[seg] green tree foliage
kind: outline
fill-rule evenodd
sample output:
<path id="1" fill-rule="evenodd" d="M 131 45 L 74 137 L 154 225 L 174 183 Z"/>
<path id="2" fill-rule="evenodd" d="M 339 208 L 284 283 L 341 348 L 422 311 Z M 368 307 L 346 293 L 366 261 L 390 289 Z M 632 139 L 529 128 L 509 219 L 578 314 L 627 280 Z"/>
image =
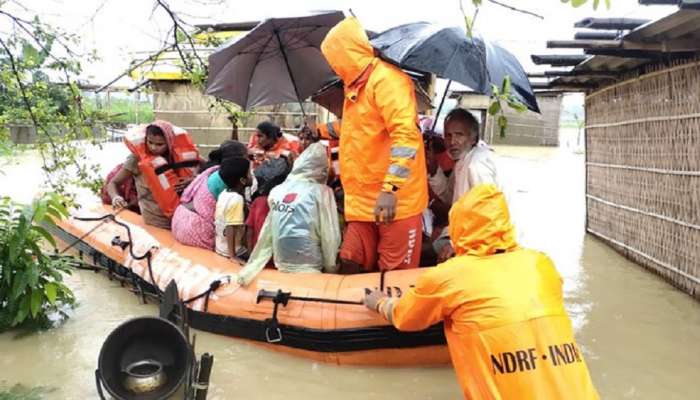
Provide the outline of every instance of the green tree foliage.
<path id="1" fill-rule="evenodd" d="M 65 218 L 68 214 L 61 197 L 55 194 L 42 196 L 30 205 L 22 206 L 14 203 L 7 197 L 0 198 L 0 332 L 17 326 L 50 327 L 50 315 L 65 316 L 65 307 L 73 305 L 75 300 L 71 291 L 63 282 L 63 274 L 70 274 L 70 267 L 65 258 L 58 258 L 47 255 L 44 250 L 50 246 L 56 249 L 56 242 L 46 229 L 57 219 Z"/>
<path id="2" fill-rule="evenodd" d="M 495 118 L 499 128 L 499 135 L 501 138 L 505 137 L 508 124 L 508 120 L 504 111 L 504 104 L 516 111 L 520 113 L 527 111 L 527 107 L 514 96 L 511 91 L 511 78 L 507 75 L 500 85 L 491 84 L 491 102 L 487 113 Z M 479 9 L 483 4 L 484 0 L 471 0 L 474 10 L 473 16 L 468 15 L 464 8 L 463 0 L 459 0 L 459 4 L 460 10 L 464 18 L 468 38 L 472 37 L 475 24 Z M 517 9 L 500 1 L 486 0 L 490 3 L 519 12 L 535 16 L 537 15 L 526 10 Z M 586 4 L 589 0 L 561 0 L 562 3 L 569 3 L 576 8 Z M 600 4 L 600 0 L 592 0 L 594 10 L 598 8 Z M 611 4 L 611 0 L 604 0 L 606 7 L 610 8 Z"/>
<path id="3" fill-rule="evenodd" d="M 75 43 L 76 38 L 43 23 L 36 17 L 32 20 L 21 19 L 4 11 L 0 2 L 0 18 L 8 19 L 13 25 L 12 33 L 0 37 L 0 143 L 0 150 L 7 147 L 7 133 L 12 125 L 32 125 L 37 133 L 36 147 L 41 155 L 46 178 L 54 191 L 69 196 L 71 187 L 87 187 L 96 192 L 102 184 L 96 166 L 87 163 L 83 144 L 94 144 L 105 116 L 98 110 L 83 107 L 83 100 L 76 79 L 81 71 L 82 59 L 92 60 L 93 56 L 82 56 L 73 52 L 70 46 Z"/>

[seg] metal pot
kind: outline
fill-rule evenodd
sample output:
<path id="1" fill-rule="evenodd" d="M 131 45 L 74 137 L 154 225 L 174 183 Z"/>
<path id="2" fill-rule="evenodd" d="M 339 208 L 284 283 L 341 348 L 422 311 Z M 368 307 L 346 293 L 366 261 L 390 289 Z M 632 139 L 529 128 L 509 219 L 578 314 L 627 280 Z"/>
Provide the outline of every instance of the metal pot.
<path id="1" fill-rule="evenodd" d="M 156 360 L 148 359 L 144 359 L 132 363 L 127 366 L 124 371 L 126 375 L 123 385 L 130 392 L 138 394 L 151 392 L 157 390 L 167 383 L 167 376 L 164 371 L 162 363 Z"/>

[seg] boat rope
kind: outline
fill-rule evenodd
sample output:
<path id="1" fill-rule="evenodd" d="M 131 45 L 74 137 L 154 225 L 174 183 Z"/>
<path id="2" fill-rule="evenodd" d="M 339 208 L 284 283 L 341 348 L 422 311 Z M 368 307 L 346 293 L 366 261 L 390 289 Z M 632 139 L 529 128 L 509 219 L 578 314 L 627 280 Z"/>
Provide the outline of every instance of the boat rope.
<path id="1" fill-rule="evenodd" d="M 84 234 L 76 239 L 70 244 L 58 253 L 59 255 L 63 254 L 68 250 L 75 246 L 92 233 L 104 224 L 104 223 L 114 219 L 117 215 L 127 208 L 122 208 L 114 213 L 105 215 L 100 217 L 88 218 L 81 218 L 75 217 L 75 219 L 83 221 L 102 221 Z"/>
<path id="2" fill-rule="evenodd" d="M 283 292 L 280 288 L 275 292 L 262 289 L 257 293 L 256 304 L 260 303 L 264 299 L 268 299 L 272 300 L 274 305 L 273 309 L 272 316 L 264 321 L 265 327 L 265 337 L 268 343 L 276 343 L 282 341 L 282 334 L 277 317 L 278 308 L 281 303 L 285 307 L 290 300 L 318 302 L 322 303 L 360 305 L 364 305 L 364 301 L 356 301 L 322 298 L 310 297 L 294 296 L 289 292 Z M 272 331 L 272 337 L 270 333 Z"/>
<path id="3" fill-rule="evenodd" d="M 112 241 L 112 245 L 119 246 L 123 249 L 128 248 L 129 253 L 132 258 L 137 261 L 145 259 L 146 261 L 151 283 L 156 289 L 158 288 L 154 278 L 151 261 L 152 257 L 152 249 L 150 249 L 138 257 L 133 251 L 133 240 L 130 228 L 127 224 L 116 220 L 115 217 L 126 208 L 123 208 L 112 214 L 108 214 L 98 217 L 75 217 L 73 218 L 79 221 L 102 221 L 85 234 L 76 240 L 68 248 L 74 246 L 107 221 L 111 221 L 120 226 L 126 229 L 128 241 L 124 242 L 117 235 Z M 143 292 L 143 288 L 139 287 L 139 291 Z M 157 290 L 158 294 L 160 297 L 160 291 Z"/>
<path id="4" fill-rule="evenodd" d="M 295 296 L 290 292 L 284 292 L 280 289 L 276 292 L 261 289 L 257 294 L 256 303 L 260 303 L 264 299 L 270 299 L 274 302 L 276 301 L 286 306 L 289 300 L 304 301 L 325 303 L 334 304 L 357 305 L 364 305 L 364 301 L 341 300 L 337 299 L 323 298 L 299 296 Z"/>
<path id="5" fill-rule="evenodd" d="M 208 308 L 208 304 L 211 293 L 215 292 L 223 283 L 231 283 L 231 277 L 227 275 L 227 276 L 217 279 L 211 282 L 208 289 L 201 293 L 197 295 L 181 302 L 184 304 L 188 304 L 206 296 L 205 301 L 204 308 L 204 312 L 206 312 Z"/>

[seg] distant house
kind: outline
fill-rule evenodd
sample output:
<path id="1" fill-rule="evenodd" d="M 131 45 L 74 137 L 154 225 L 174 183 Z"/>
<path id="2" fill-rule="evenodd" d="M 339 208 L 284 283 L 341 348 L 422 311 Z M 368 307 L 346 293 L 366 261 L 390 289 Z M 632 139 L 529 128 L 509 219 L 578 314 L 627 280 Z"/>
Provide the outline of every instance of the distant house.
<path id="1" fill-rule="evenodd" d="M 482 130 L 481 135 L 483 140 L 491 144 L 538 146 L 559 146 L 559 121 L 561 110 L 562 96 L 561 92 L 537 94 L 537 101 L 541 111 L 540 114 L 529 111 L 520 113 L 508 107 L 503 110 L 508 120 L 508 127 L 504 137 L 500 136 L 499 127 L 495 122 L 493 116 L 488 116 L 487 111 L 490 101 L 488 96 L 476 93 L 465 88 L 453 91 L 451 97 L 457 98 L 460 107 L 466 108 L 479 115 L 482 122 Z"/>
<path id="2" fill-rule="evenodd" d="M 626 256 L 651 270 L 697 299 L 700 299 L 700 15 L 698 1 L 679 1 L 680 8 L 677 12 L 656 21 L 587 18 L 576 25 L 583 28 L 612 30 L 576 35 L 577 40 L 549 41 L 550 47 L 577 47 L 586 49 L 587 56 L 571 62 L 566 60 L 569 56 L 548 56 L 545 63 L 574 66 L 571 70 L 557 70 L 558 77 L 545 85 L 551 89 L 584 91 L 586 114 L 586 197 L 587 211 L 586 228 L 589 233 L 601 239 Z M 535 62 L 546 60 L 533 56 Z M 644 3 L 662 3 L 648 0 Z"/>

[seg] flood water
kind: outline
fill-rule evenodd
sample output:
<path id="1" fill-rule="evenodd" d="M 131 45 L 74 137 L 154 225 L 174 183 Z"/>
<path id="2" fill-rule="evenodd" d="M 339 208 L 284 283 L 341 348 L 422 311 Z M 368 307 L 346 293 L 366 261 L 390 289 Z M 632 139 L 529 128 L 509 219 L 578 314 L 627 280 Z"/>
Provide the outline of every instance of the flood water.
<path id="1" fill-rule="evenodd" d="M 594 381 L 603 399 L 700 399 L 700 304 L 642 268 L 630 262 L 584 231 L 585 213 L 583 156 L 566 149 L 514 147 L 498 147 L 500 168 L 522 244 L 544 251 L 551 256 L 564 279 L 566 305 L 574 323 L 577 339 L 584 352 Z M 275 353 L 235 339 L 197 331 L 197 353 L 210 352 L 215 358 L 209 399 L 363 399 L 457 399 L 461 394 L 452 368 L 394 368 L 338 367 Z M 75 399 L 96 398 L 94 374 L 101 345 L 107 334 L 128 318 L 158 314 L 156 305 L 142 305 L 136 297 L 102 274 L 80 271 L 68 279 L 80 303 L 67 323 L 56 329 L 24 336 L 8 333 L 0 335 L 0 388 L 17 384 L 46 387 L 45 399 Z M 4 168 L 5 175 L 0 175 L 0 193 L 6 193 L 9 187 L 16 198 L 26 201 L 30 199 L 41 176 L 28 166 L 38 166 L 34 157 L 25 156 L 21 165 Z M 118 160 L 125 154 L 115 146 L 104 149 L 104 158 Z"/>

